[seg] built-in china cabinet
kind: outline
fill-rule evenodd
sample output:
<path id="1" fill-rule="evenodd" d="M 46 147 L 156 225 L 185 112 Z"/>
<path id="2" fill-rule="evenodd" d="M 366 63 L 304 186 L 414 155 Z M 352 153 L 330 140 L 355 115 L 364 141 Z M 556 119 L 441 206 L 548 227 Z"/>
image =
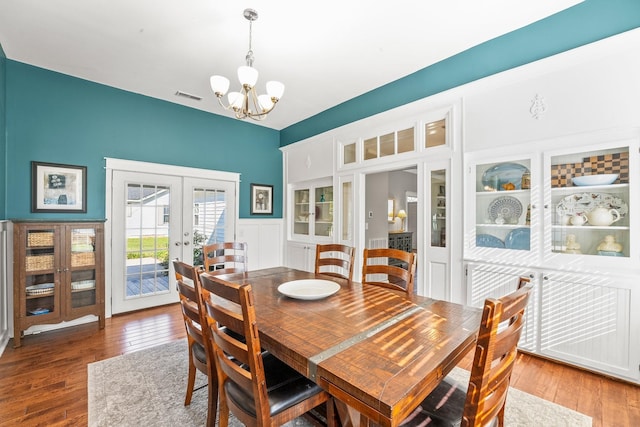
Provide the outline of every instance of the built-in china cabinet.
<path id="1" fill-rule="evenodd" d="M 468 304 L 480 306 L 485 298 L 500 296 L 516 288 L 518 277 L 527 275 L 533 283 L 534 292 L 527 311 L 527 325 L 520 346 L 523 350 L 554 358 L 636 382 L 640 382 L 640 337 L 638 333 L 640 294 L 637 278 L 640 256 L 637 240 L 640 210 L 638 192 L 639 170 L 638 139 L 608 139 L 604 136 L 602 142 L 591 144 L 576 144 L 560 150 L 542 143 L 540 151 L 497 158 L 494 152 L 477 152 L 467 156 L 466 195 L 470 208 L 465 224 L 465 250 Z"/>

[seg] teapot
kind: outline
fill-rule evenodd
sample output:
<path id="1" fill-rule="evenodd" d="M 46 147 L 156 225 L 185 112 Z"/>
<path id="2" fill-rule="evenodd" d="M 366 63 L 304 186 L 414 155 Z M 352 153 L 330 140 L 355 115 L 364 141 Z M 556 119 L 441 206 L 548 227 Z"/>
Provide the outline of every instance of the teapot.
<path id="1" fill-rule="evenodd" d="M 608 210 L 604 205 L 600 205 L 589 212 L 585 213 L 591 226 L 607 226 L 621 219 L 621 215 L 617 210 L 612 208 Z"/>

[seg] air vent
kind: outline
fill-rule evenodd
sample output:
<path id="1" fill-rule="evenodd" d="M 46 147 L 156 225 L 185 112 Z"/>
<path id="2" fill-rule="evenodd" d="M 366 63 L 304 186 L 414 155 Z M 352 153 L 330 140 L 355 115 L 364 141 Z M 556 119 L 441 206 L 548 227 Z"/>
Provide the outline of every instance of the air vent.
<path id="1" fill-rule="evenodd" d="M 175 94 L 177 96 L 188 98 L 194 100 L 199 101 L 203 98 L 202 97 L 177 90 Z"/>

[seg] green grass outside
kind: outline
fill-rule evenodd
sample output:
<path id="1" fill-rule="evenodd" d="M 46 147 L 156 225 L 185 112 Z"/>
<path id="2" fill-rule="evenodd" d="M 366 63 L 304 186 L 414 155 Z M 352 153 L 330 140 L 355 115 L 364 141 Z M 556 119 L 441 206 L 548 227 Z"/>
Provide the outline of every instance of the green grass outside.
<path id="1" fill-rule="evenodd" d="M 127 238 L 127 259 L 136 259 L 142 257 L 152 257 L 163 258 L 163 254 L 168 254 L 168 237 L 155 237 L 151 236 L 142 238 L 142 250 L 140 250 L 141 239 L 137 237 Z"/>

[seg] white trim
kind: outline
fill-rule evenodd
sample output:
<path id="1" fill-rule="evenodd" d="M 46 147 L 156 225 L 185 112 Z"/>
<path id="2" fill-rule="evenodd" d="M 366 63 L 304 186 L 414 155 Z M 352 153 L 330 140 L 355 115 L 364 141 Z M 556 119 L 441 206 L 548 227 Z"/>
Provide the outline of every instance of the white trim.
<path id="1" fill-rule="evenodd" d="M 229 172 L 180 166 L 162 164 L 111 158 L 105 157 L 106 170 L 118 170 L 149 173 L 161 173 L 165 175 L 171 175 L 185 177 L 189 177 L 209 179 L 224 181 L 240 182 L 240 173 Z"/>

